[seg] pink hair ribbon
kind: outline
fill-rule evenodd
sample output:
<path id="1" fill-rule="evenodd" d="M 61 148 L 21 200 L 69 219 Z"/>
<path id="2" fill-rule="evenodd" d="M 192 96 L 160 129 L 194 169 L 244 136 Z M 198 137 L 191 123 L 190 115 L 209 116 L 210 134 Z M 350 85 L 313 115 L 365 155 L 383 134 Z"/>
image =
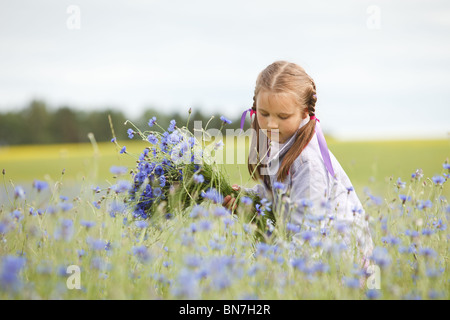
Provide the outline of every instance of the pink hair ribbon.
<path id="1" fill-rule="evenodd" d="M 328 147 L 323 133 L 320 125 L 320 121 L 315 116 L 311 116 L 309 120 L 316 120 L 316 133 L 320 150 L 323 159 L 326 167 L 328 171 L 331 175 L 333 177 L 336 179 L 334 170 L 332 165 Z"/>
<path id="2" fill-rule="evenodd" d="M 241 125 L 240 127 L 242 132 L 244 126 L 246 114 L 249 112 L 250 112 L 250 118 L 254 115 L 252 114 L 256 114 L 256 111 L 251 108 L 246 110 L 242 113 L 241 120 Z"/>

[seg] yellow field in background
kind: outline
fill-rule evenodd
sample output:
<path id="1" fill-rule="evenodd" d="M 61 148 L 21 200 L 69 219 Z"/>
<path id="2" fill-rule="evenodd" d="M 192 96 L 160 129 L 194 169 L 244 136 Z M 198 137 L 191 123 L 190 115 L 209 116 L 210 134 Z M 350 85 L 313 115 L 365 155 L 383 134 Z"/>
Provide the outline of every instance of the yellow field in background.
<path id="1" fill-rule="evenodd" d="M 136 161 L 144 148 L 150 145 L 147 141 L 128 140 L 119 142 L 120 146 L 126 145 L 128 154 L 119 154 L 120 148 L 111 142 L 98 143 L 98 147 L 90 143 L 82 144 L 38 145 L 22 146 L 0 147 L 0 170 L 5 169 L 6 173 L 5 177 L 6 181 L 11 180 L 16 183 L 27 183 L 37 179 L 59 180 L 64 169 L 64 180 L 80 181 L 80 179 L 100 182 L 113 179 L 110 170 L 110 166 L 126 166 L 131 169 L 136 165 Z M 329 148 L 340 162 L 352 181 L 356 189 L 360 190 L 366 186 L 371 186 L 377 189 L 386 184 L 390 177 L 396 181 L 399 177 L 406 182 L 413 172 L 419 168 L 423 169 L 424 175 L 428 177 L 443 173 L 442 165 L 450 156 L 450 140 L 424 140 L 422 141 L 384 141 L 350 142 L 329 141 Z M 242 138 L 236 138 L 235 143 L 226 145 L 223 150 L 216 153 L 217 157 L 223 156 L 223 168 L 230 178 L 231 183 L 235 183 L 251 186 L 255 183 L 250 181 L 246 163 L 249 143 Z M 224 163 L 228 159 L 232 159 L 231 163 Z"/>

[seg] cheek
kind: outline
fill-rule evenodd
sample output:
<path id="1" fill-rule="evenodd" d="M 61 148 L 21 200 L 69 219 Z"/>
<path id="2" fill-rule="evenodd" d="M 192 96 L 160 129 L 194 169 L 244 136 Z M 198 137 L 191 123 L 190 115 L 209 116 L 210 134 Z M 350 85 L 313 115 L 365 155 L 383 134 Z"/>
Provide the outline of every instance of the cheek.
<path id="1" fill-rule="evenodd" d="M 264 117 L 260 116 L 258 116 L 257 119 L 259 124 L 261 128 L 265 127 L 266 123 L 266 121 Z"/>
<path id="2" fill-rule="evenodd" d="M 284 127 L 286 132 L 288 133 L 292 133 L 296 131 L 300 125 L 301 121 L 294 119 L 284 123 L 283 126 Z"/>

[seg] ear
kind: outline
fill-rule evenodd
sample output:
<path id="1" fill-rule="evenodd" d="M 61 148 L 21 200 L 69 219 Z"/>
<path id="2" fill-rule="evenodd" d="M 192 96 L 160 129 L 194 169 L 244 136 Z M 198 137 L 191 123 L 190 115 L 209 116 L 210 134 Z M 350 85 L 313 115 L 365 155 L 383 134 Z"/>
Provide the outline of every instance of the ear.
<path id="1" fill-rule="evenodd" d="M 309 115 L 307 111 L 308 110 L 306 110 L 302 112 L 302 120 L 306 119 Z"/>

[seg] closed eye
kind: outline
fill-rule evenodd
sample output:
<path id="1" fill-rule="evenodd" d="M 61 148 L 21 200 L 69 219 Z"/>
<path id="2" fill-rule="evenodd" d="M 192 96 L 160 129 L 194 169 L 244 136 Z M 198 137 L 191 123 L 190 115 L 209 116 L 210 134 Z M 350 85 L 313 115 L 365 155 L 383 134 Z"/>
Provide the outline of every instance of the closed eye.
<path id="1" fill-rule="evenodd" d="M 279 116 L 280 119 L 284 120 L 289 118 L 291 116 L 288 115 L 286 116 Z M 260 112 L 261 116 L 265 117 L 267 117 L 270 115 L 266 114 L 261 113 Z"/>

